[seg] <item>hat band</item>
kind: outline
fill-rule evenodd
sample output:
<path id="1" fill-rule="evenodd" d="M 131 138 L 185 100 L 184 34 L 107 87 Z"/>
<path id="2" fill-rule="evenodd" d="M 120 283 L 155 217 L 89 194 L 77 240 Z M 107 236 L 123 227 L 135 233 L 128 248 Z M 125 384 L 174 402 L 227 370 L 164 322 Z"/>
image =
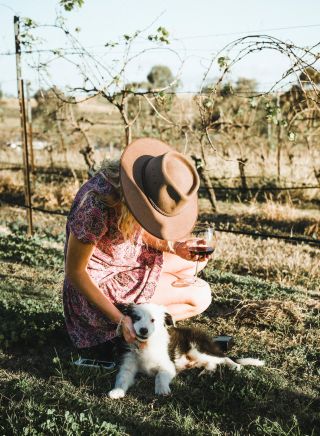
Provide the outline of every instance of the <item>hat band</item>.
<path id="1" fill-rule="evenodd" d="M 154 208 L 160 213 L 165 216 L 169 217 L 173 217 L 174 216 L 178 214 L 169 214 L 164 211 L 160 208 L 159 207 L 152 199 L 151 197 L 147 196 L 147 197 L 149 201 L 153 207 Z"/>
<path id="2" fill-rule="evenodd" d="M 144 189 L 144 194 L 147 198 L 148 200 L 151 204 L 153 208 L 163 215 L 169 217 L 171 217 L 179 215 L 181 210 L 178 213 L 174 214 L 176 213 L 171 214 L 164 211 L 158 206 L 150 196 L 146 194 L 147 188 L 145 181 L 145 170 L 149 160 L 147 160 L 143 165 L 141 172 L 141 179 L 142 185 Z"/>

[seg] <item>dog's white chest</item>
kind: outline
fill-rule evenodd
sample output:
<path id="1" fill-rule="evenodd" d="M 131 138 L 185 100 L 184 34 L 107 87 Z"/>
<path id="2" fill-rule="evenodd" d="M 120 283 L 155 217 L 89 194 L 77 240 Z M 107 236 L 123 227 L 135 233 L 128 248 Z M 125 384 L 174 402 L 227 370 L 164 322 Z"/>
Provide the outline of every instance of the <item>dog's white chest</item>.
<path id="1" fill-rule="evenodd" d="M 136 357 L 138 361 L 139 369 L 140 371 L 148 374 L 149 375 L 153 375 L 159 372 L 159 370 L 166 368 L 173 365 L 168 355 L 167 344 L 162 344 L 163 346 L 158 345 L 150 343 L 143 348 L 136 351 Z"/>

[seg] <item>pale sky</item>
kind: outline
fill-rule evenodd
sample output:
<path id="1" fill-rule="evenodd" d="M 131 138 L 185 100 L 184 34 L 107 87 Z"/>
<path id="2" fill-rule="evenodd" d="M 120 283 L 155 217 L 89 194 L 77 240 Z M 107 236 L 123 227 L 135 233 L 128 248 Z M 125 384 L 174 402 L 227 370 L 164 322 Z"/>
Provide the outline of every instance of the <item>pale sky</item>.
<path id="1" fill-rule="evenodd" d="M 184 59 L 181 75 L 182 91 L 197 91 L 210 60 L 215 54 L 230 42 L 251 32 L 255 34 L 262 33 L 303 46 L 311 46 L 320 41 L 320 0 L 223 0 L 164 0 L 156 2 L 144 0 L 85 0 L 83 7 L 70 13 L 63 12 L 70 30 L 80 27 L 79 40 L 109 70 L 112 66 L 112 60 L 121 59 L 124 45 L 117 46 L 112 54 L 106 54 L 104 44 L 109 41 L 118 41 L 119 37 L 146 28 L 156 20 L 144 36 L 154 32 L 161 25 L 170 32 L 169 38 L 171 43 L 168 47 L 175 50 L 178 54 L 160 48 L 144 54 L 132 62 L 127 71 L 126 76 L 127 81 L 144 80 L 153 65 L 160 64 L 169 66 L 174 74 L 178 72 L 180 65 L 179 57 Z M 4 92 L 16 94 L 16 84 L 15 57 L 2 54 L 14 51 L 13 20 L 14 11 L 21 16 L 27 16 L 42 24 L 52 24 L 59 10 L 58 0 L 0 0 L 0 84 Z M 248 56 L 233 69 L 231 78 L 244 77 L 257 79 L 260 90 L 267 90 L 289 66 L 287 59 L 273 51 L 264 50 L 255 55 Z M 50 67 L 51 78 L 49 83 L 61 86 L 76 86 L 82 83 L 76 69 L 64 61 L 53 61 Z M 37 33 L 44 40 L 42 48 L 66 47 L 67 42 L 57 30 L 45 28 Z M 24 56 L 23 71 L 24 78 L 31 81 L 33 91 L 46 84 L 27 66 L 30 56 Z M 141 37 L 132 49 L 134 54 L 152 45 Z M 219 71 L 215 63 L 208 77 L 215 77 Z"/>

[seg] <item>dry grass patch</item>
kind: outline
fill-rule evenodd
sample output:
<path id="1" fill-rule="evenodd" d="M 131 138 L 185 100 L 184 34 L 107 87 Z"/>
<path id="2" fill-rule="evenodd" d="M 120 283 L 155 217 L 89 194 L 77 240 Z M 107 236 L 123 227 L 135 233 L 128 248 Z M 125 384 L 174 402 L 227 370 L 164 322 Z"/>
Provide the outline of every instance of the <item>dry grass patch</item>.
<path id="1" fill-rule="evenodd" d="M 24 182 L 23 175 L 22 171 L 17 173 L 13 173 L 12 171 L 8 170 L 3 170 L 2 172 L 1 170 L 0 187 L 0 194 L 9 194 L 15 195 L 15 194 L 23 192 L 24 186 Z"/>
<path id="2" fill-rule="evenodd" d="M 254 239 L 250 237 L 219 232 L 219 243 L 218 244 L 213 262 L 214 267 L 223 271 L 231 271 L 235 273 L 250 275 L 255 275 L 268 280 L 276 280 L 277 283 L 285 285 L 304 286 L 312 290 L 320 289 L 320 264 L 319 249 L 306 245 L 294 245 L 281 241 L 269 239 L 264 240 L 258 239 Z"/>
<path id="3" fill-rule="evenodd" d="M 80 183 L 77 179 L 70 183 L 69 179 L 59 183 L 41 182 L 37 181 L 34 186 L 31 182 L 32 202 L 33 206 L 38 207 L 42 207 L 51 210 L 69 209 L 76 194 L 80 187 Z M 24 197 L 24 183 L 22 171 L 16 172 L 11 172 L 7 170 L 1 172 L 0 187 L 0 195 L 13 200 L 18 197 Z"/>
<path id="4" fill-rule="evenodd" d="M 320 220 L 320 212 L 319 208 L 309 209 L 304 209 L 296 207 L 291 203 L 288 202 L 284 203 L 280 203 L 270 199 L 268 199 L 263 203 L 259 203 L 255 201 L 251 201 L 250 203 L 231 203 L 219 202 L 219 207 L 220 213 L 230 213 L 236 216 L 245 216 L 258 217 L 261 219 L 276 221 L 283 221 L 292 222 L 300 220 L 306 220 L 315 221 Z"/>
<path id="5" fill-rule="evenodd" d="M 34 205 L 40 206 L 46 208 L 50 210 L 59 210 L 64 209 L 68 210 L 70 208 L 76 194 L 79 189 L 80 185 L 76 180 L 74 183 L 48 184 L 42 184 L 38 183 L 34 193 L 32 196 L 32 201 Z"/>
<path id="6" fill-rule="evenodd" d="M 270 299 L 270 300 L 242 302 L 240 306 L 236 311 L 233 321 L 240 325 L 252 325 L 254 326 L 274 328 L 292 325 L 296 328 L 303 325 L 304 316 L 303 315 L 302 310 L 295 302 Z"/>

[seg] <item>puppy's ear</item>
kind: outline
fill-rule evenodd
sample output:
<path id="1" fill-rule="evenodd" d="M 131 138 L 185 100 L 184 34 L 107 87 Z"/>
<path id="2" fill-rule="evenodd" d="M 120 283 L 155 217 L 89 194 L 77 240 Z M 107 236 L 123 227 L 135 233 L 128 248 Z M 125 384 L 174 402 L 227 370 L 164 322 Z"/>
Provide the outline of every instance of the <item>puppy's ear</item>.
<path id="1" fill-rule="evenodd" d="M 129 305 L 123 304 L 117 304 L 116 307 L 124 314 L 131 317 L 134 309 L 134 304 L 127 304 Z"/>
<path id="2" fill-rule="evenodd" d="M 165 315 L 164 322 L 165 320 L 165 325 L 168 326 L 175 326 L 175 323 L 171 315 L 172 314 L 170 314 L 166 312 Z"/>

